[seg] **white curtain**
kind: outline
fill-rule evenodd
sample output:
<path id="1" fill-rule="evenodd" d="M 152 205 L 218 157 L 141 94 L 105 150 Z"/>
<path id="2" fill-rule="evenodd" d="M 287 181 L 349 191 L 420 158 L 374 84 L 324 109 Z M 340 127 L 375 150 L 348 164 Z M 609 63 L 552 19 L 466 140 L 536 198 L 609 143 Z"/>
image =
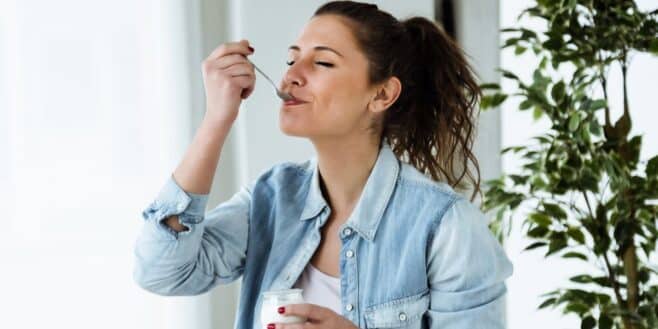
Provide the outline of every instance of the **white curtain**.
<path id="1" fill-rule="evenodd" d="M 2 235 L 0 239 L 0 308 L 0 328 L 210 328 L 208 295 L 191 298 L 163 298 L 143 291 L 133 283 L 131 275 L 134 238 L 142 224 L 140 212 L 155 195 L 182 155 L 191 135 L 190 76 L 190 53 L 199 50 L 193 38 L 188 38 L 185 16 L 189 1 L 139 0 L 88 1 L 82 0 L 44 1 L 0 0 L 0 207 Z"/>

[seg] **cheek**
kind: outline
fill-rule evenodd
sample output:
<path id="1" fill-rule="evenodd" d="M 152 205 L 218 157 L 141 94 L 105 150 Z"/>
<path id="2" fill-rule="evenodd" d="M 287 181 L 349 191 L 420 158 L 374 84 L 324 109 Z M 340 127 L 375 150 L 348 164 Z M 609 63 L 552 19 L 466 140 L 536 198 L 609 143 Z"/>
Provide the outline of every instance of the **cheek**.
<path id="1" fill-rule="evenodd" d="M 351 132 L 363 123 L 367 102 L 363 88 L 356 83 L 345 83 L 345 81 L 355 81 L 353 76 L 336 79 L 317 81 L 317 88 L 313 88 L 314 100 L 312 107 L 287 110 L 282 108 L 280 112 L 279 121 L 281 131 L 289 135 L 300 136 L 341 135 Z"/>
<path id="2" fill-rule="evenodd" d="M 327 116 L 327 120 L 337 123 L 341 123 L 341 126 L 353 126 L 363 115 L 366 110 L 367 102 L 364 97 L 365 93 L 360 87 L 352 85 L 344 85 L 336 89 L 329 97 L 324 107 Z"/>

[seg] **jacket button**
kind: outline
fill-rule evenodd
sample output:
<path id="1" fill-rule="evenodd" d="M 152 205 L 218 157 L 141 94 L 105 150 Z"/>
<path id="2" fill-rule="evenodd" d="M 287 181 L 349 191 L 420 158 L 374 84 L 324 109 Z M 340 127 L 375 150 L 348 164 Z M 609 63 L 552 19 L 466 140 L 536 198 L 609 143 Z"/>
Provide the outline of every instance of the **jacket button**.
<path id="1" fill-rule="evenodd" d="M 407 315 L 403 312 L 399 314 L 399 320 L 402 321 L 406 321 L 407 319 Z"/>
<path id="2" fill-rule="evenodd" d="M 352 230 L 349 228 L 345 228 L 343 231 L 343 235 L 346 237 L 351 235 L 352 234 Z"/>
<path id="3" fill-rule="evenodd" d="M 347 304 L 346 306 L 346 310 L 348 311 L 352 311 L 354 307 L 352 304 Z"/>
<path id="4" fill-rule="evenodd" d="M 347 258 L 352 258 L 354 256 L 354 252 L 351 250 L 347 250 L 345 255 L 346 255 Z"/>

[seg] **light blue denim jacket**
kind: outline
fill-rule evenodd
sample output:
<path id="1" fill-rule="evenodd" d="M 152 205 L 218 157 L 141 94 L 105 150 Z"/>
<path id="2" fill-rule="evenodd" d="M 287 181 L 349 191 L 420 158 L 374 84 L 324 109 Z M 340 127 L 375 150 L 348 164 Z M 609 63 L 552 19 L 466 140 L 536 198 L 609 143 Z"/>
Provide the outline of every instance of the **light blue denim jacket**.
<path id="1" fill-rule="evenodd" d="M 361 328 L 442 328 L 446 329 L 505 328 L 504 297 L 506 293 L 505 279 L 512 274 L 512 265 L 499 244 L 488 229 L 485 217 L 475 206 L 454 191 L 449 185 L 432 181 L 408 164 L 398 161 L 388 144 L 384 142 L 357 205 L 338 232 L 342 243 L 340 257 L 342 315 Z M 135 245 L 134 279 L 142 288 L 160 295 L 197 295 L 208 291 L 215 286 L 243 278 L 235 327 L 239 329 L 262 328 L 259 317 L 262 291 L 292 288 L 321 241 L 321 230 L 331 211 L 321 192 L 316 157 L 302 163 L 283 163 L 274 166 L 227 201 L 205 213 L 207 196 L 186 192 L 170 177 L 155 200 L 143 211 L 144 225 Z M 178 233 L 164 225 L 162 219 L 175 214 L 189 230 Z"/>

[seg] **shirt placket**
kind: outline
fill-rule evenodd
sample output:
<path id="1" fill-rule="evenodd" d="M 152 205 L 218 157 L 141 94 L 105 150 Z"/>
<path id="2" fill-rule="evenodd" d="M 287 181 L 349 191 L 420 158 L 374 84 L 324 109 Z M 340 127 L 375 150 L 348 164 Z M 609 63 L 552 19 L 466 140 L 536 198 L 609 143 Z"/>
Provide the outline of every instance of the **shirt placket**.
<path id="1" fill-rule="evenodd" d="M 342 315 L 358 326 L 359 322 L 358 284 L 357 260 L 356 239 L 354 230 L 349 227 L 344 227 L 339 234 L 342 242 L 340 257 L 341 283 L 341 293 Z"/>

